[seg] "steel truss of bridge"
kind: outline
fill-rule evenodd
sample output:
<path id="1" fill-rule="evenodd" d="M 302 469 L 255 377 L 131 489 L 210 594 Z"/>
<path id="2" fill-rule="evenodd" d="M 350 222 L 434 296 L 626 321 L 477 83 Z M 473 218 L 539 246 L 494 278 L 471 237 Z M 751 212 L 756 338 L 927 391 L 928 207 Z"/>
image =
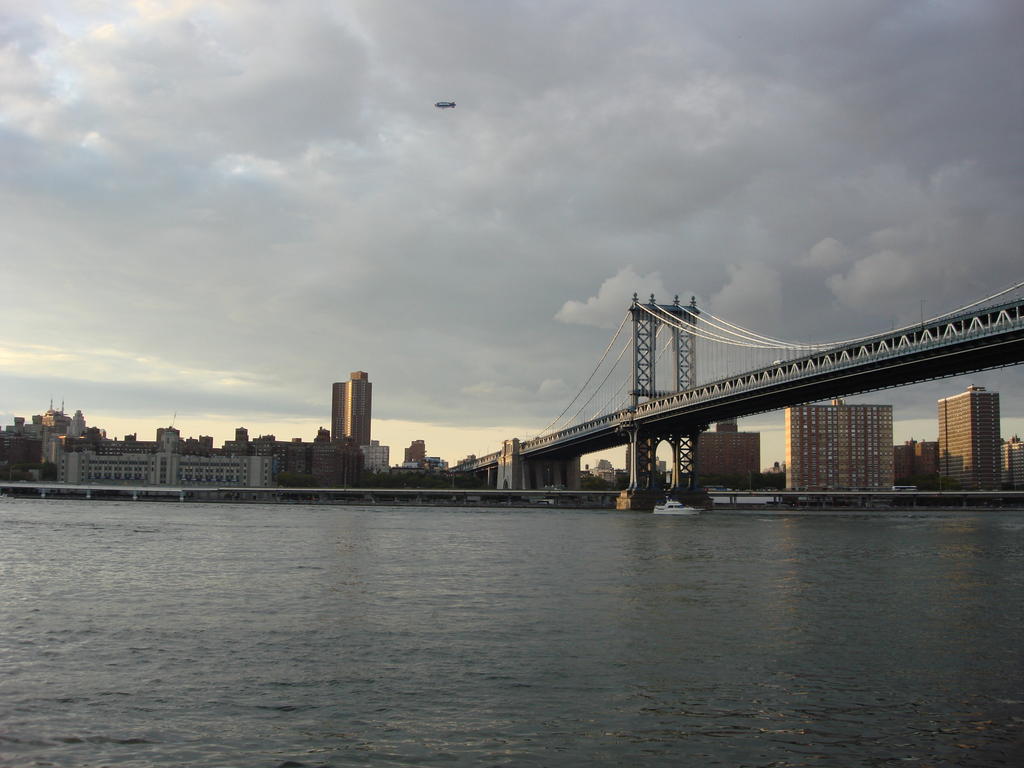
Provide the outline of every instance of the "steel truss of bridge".
<path id="1" fill-rule="evenodd" d="M 884 389 L 1024 362 L 1024 299 L 1019 299 L 970 311 L 840 345 L 646 401 L 569 428 L 522 442 L 519 449 L 524 459 L 563 460 L 625 444 L 640 431 L 664 440 L 667 436 L 694 434 L 715 422 L 848 395 Z M 458 464 L 456 472 L 479 472 L 496 467 L 501 451 Z"/>

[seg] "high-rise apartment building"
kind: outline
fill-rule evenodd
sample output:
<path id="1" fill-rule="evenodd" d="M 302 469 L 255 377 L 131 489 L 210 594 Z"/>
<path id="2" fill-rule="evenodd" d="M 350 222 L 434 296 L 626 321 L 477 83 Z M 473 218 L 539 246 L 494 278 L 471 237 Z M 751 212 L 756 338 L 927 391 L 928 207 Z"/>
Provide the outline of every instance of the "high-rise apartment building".
<path id="1" fill-rule="evenodd" d="M 368 379 L 368 373 L 361 371 L 351 372 L 349 381 L 334 383 L 332 387 L 332 406 L 331 435 L 334 440 L 349 436 L 358 446 L 371 445 L 371 405 L 372 385 Z"/>
<path id="2" fill-rule="evenodd" d="M 1015 435 L 1003 444 L 1003 483 L 1013 490 L 1024 490 L 1024 441 Z"/>
<path id="3" fill-rule="evenodd" d="M 347 382 L 334 382 L 332 385 L 332 395 L 330 435 L 337 440 L 344 436 L 345 432 L 344 427 L 344 411 L 345 395 L 347 387 Z"/>
<path id="4" fill-rule="evenodd" d="M 787 488 L 795 490 L 829 490 L 846 488 L 869 489 L 891 489 L 893 479 L 892 405 L 848 405 L 836 398 L 830 405 L 804 405 L 787 408 L 785 412 Z"/>
<path id="5" fill-rule="evenodd" d="M 999 393 L 985 391 L 983 387 L 969 386 L 966 392 L 938 400 L 939 448 L 939 472 L 942 476 L 954 479 L 965 489 L 999 489 L 1001 484 L 1001 450 Z"/>

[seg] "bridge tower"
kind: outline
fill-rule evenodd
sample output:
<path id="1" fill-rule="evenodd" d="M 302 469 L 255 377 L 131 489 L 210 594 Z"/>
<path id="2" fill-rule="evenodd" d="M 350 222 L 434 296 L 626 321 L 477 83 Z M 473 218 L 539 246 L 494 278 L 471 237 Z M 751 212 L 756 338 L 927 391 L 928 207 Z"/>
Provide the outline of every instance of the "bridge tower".
<path id="1" fill-rule="evenodd" d="M 696 386 L 696 338 L 694 330 L 700 313 L 693 296 L 688 306 L 681 306 L 678 295 L 670 305 L 658 305 L 652 293 L 649 303 L 642 304 L 634 293 L 631 309 L 634 353 L 631 396 L 633 409 L 642 402 L 669 393 L 656 388 L 657 335 L 660 327 L 665 324 L 671 328 L 673 356 L 673 391 L 681 391 Z M 657 445 L 664 439 L 672 446 L 671 492 L 676 493 L 694 489 L 697 478 L 697 441 L 705 426 L 668 434 L 658 434 L 649 428 L 643 431 L 633 422 L 626 427 L 630 438 L 629 460 L 630 482 L 628 493 L 663 493 L 663 484 L 657 471 L 656 454 Z"/>
<path id="2" fill-rule="evenodd" d="M 657 305 L 653 293 L 648 304 L 641 304 L 635 293 L 630 311 L 632 317 L 634 358 L 633 373 L 632 404 L 634 408 L 644 399 L 650 399 L 667 393 L 656 389 L 656 340 L 659 329 L 663 324 L 671 327 L 674 364 L 674 391 L 681 391 L 696 385 L 696 356 L 695 331 L 685 329 L 689 326 L 695 329 L 700 311 L 696 305 L 695 297 L 691 297 L 691 303 L 687 306 L 680 306 L 678 294 L 671 305 Z"/>

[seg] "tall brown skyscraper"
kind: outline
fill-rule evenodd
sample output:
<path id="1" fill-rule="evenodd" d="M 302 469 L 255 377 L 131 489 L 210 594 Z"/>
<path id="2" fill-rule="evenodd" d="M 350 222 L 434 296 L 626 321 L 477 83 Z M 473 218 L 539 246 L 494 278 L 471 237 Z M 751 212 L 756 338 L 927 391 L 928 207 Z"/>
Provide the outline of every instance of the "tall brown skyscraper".
<path id="1" fill-rule="evenodd" d="M 999 489 L 1001 485 L 1001 450 L 999 393 L 987 392 L 983 387 L 970 386 L 965 393 L 938 400 L 939 474 L 957 480 L 963 489 Z"/>
<path id="2" fill-rule="evenodd" d="M 331 435 L 333 439 L 351 437 L 357 446 L 370 445 L 371 425 L 371 403 L 372 385 L 368 379 L 368 373 L 361 371 L 351 372 L 349 381 L 334 383 L 332 387 L 332 408 Z"/>

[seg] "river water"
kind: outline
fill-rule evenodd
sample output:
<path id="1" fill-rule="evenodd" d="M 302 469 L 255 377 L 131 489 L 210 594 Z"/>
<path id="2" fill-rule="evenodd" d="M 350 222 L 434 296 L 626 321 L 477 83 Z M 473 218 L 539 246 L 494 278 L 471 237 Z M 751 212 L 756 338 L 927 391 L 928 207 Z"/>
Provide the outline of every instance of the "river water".
<path id="1" fill-rule="evenodd" d="M 46 501 L 0 502 L 0 765 L 7 766 L 670 766 L 1019 766 L 1024 758 L 1024 513 L 711 513 L 695 518 L 590 511 Z"/>

